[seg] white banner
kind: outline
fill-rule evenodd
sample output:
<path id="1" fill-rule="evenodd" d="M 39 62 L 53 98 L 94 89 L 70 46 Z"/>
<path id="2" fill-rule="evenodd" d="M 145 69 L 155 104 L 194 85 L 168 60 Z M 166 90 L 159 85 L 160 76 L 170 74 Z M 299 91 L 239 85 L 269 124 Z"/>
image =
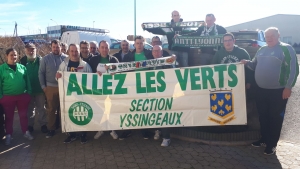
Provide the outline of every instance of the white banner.
<path id="1" fill-rule="evenodd" d="M 63 77 L 59 79 L 59 90 L 61 107 L 62 127 L 64 132 L 77 131 L 121 130 L 126 129 L 151 128 L 172 127 L 199 126 L 228 125 L 246 125 L 247 121 L 246 110 L 245 90 L 244 65 L 240 64 L 229 64 L 225 65 L 215 65 L 147 71 L 139 71 L 124 73 L 118 73 L 114 75 L 104 74 L 101 76 L 93 73 L 61 72 Z"/>

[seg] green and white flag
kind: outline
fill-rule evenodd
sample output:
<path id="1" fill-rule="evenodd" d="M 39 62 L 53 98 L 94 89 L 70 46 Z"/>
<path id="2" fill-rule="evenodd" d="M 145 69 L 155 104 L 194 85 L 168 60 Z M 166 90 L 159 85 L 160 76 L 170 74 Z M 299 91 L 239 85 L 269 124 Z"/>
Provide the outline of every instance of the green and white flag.
<path id="1" fill-rule="evenodd" d="M 182 68 L 120 73 L 114 75 L 106 74 L 99 75 L 95 73 L 61 72 L 62 77 L 58 79 L 61 110 L 62 132 L 84 131 L 97 131 L 131 129 L 173 127 L 202 126 L 229 125 L 247 125 L 247 120 L 245 91 L 244 64 L 221 64 L 219 65 L 212 65 Z"/>

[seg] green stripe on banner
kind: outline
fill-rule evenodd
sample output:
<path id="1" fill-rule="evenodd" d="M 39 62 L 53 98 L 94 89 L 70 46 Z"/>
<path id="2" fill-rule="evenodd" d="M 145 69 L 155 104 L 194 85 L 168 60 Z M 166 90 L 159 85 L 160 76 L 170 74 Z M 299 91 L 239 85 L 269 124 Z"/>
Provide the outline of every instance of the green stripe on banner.
<path id="1" fill-rule="evenodd" d="M 177 37 L 173 39 L 173 47 L 177 46 L 180 47 L 212 47 L 219 46 L 223 45 L 223 35 L 218 35 L 214 36 L 178 36 Z"/>

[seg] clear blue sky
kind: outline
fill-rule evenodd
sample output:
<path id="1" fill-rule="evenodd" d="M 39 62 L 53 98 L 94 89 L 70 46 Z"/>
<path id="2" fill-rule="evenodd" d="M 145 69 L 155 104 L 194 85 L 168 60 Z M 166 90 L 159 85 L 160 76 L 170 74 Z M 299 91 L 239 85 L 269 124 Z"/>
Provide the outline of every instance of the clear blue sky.
<path id="1" fill-rule="evenodd" d="M 39 33 L 39 28 L 44 34 L 48 25 L 52 26 L 56 25 L 55 21 L 60 25 L 69 25 L 89 27 L 93 27 L 93 20 L 95 28 L 102 28 L 109 29 L 111 33 L 119 38 L 125 38 L 127 34 L 134 34 L 134 0 L 53 0 L 49 1 L 35 0 L 20 1 L 14 0 L 0 0 L 0 36 L 5 34 L 12 35 L 14 28 L 14 21 L 18 22 L 18 31 L 19 35 L 35 34 Z M 136 0 L 137 33 L 146 36 L 150 36 L 150 34 L 142 30 L 140 25 L 144 22 L 168 22 L 171 18 L 171 11 L 178 10 L 185 21 L 189 21 L 204 20 L 206 13 L 214 13 L 217 19 L 216 23 L 225 27 L 277 14 L 300 14 L 300 0 L 286 0 L 277 2 L 273 0 L 245 0 L 241 1 L 233 0 L 159 0 Z"/>

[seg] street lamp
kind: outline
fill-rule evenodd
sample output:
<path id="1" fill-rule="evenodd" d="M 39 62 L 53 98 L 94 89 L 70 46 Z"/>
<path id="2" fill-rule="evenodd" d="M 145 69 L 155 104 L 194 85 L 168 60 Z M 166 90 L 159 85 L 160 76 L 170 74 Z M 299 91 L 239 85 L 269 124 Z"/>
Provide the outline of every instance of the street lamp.
<path id="1" fill-rule="evenodd" d="M 58 25 L 58 23 L 52 19 L 49 19 L 54 22 Z"/>
<path id="2" fill-rule="evenodd" d="M 94 25 L 95 21 L 93 21 L 93 27 L 94 29 Z"/>
<path id="3" fill-rule="evenodd" d="M 134 37 L 136 37 L 136 0 L 134 0 Z"/>
<path id="4" fill-rule="evenodd" d="M 49 19 L 52 21 L 56 23 L 57 25 L 55 26 L 58 26 L 58 23 L 52 19 Z M 56 36 L 57 35 L 53 36 L 56 37 Z"/>
<path id="5" fill-rule="evenodd" d="M 5 32 L 5 37 L 6 35 L 6 31 L 2 28 L 0 28 L 1 29 Z"/>

